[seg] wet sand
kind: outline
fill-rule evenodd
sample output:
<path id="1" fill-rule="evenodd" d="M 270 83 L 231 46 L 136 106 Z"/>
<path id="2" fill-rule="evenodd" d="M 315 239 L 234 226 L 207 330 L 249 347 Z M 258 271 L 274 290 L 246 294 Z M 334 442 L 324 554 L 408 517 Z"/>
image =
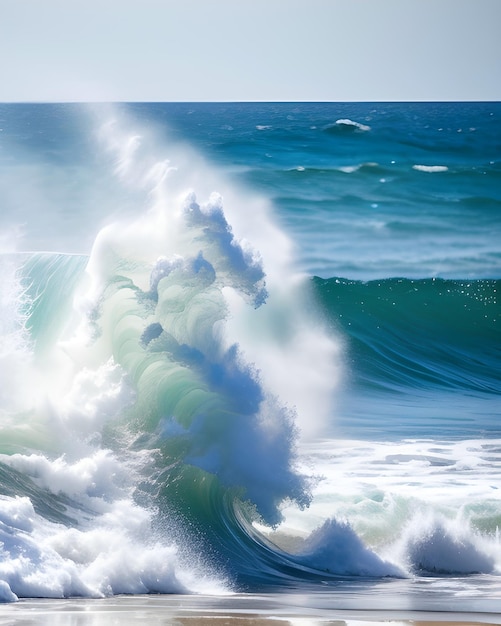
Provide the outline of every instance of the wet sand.
<path id="1" fill-rule="evenodd" d="M 388 626 L 428 626 L 501 624 L 501 612 L 494 611 L 480 612 L 475 611 L 425 610 L 353 609 L 341 609 L 324 602 L 322 606 L 314 606 L 314 599 L 308 594 L 238 594 L 226 596 L 191 596 L 183 595 L 133 596 L 120 596 L 103 599 L 68 599 L 62 600 L 40 599 L 23 599 L 16 603 L 0 605 L 0 626 L 98 626 L 147 624 L 151 626 L 281 626 L 364 626 L 384 624 Z"/>

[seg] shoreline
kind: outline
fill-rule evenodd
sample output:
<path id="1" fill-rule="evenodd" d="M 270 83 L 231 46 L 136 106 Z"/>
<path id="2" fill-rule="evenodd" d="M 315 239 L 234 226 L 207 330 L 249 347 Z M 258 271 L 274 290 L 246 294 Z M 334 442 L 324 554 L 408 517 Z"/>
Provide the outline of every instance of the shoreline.
<path id="1" fill-rule="evenodd" d="M 270 622 L 290 626 L 300 623 L 313 626 L 329 624 L 337 626 L 356 626 L 366 624 L 382 624 L 398 626 L 442 626 L 447 625 L 492 626 L 501 624 L 501 612 L 490 612 L 443 610 L 390 609 L 386 607 L 337 608 L 324 602 L 322 607 L 314 604 L 316 594 L 286 594 L 238 594 L 225 596 L 157 595 L 117 596 L 101 599 L 78 598 L 70 599 L 21 599 L 16 603 L 0 604 L 0 626 L 19 624 L 23 626 L 66 626 L 102 626 L 112 623 L 128 624 L 147 623 L 151 626 L 165 626 L 169 624 L 180 626 L 200 626 L 205 623 L 214 626 L 270 626 Z M 329 594 L 325 599 L 339 600 L 335 592 Z M 368 598 L 358 597 L 360 605 L 367 604 Z M 378 604 L 377 598 L 372 598 L 374 606 Z"/>

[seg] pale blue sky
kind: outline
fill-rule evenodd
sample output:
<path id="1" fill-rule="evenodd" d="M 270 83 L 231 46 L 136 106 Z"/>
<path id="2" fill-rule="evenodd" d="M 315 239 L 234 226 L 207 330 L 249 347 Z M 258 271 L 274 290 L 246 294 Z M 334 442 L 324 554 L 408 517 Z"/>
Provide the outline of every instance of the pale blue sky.
<path id="1" fill-rule="evenodd" d="M 501 100 L 501 0 L 96 0 L 0 0 L 0 101 L 158 101 L 325 100 L 329 101 L 390 100 Z"/>

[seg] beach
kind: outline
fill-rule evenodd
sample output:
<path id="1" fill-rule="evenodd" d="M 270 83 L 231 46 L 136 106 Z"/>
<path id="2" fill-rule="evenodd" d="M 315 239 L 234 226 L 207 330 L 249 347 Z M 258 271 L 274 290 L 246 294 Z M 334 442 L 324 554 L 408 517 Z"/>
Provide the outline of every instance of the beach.
<path id="1" fill-rule="evenodd" d="M 390 610 L 386 608 L 364 608 L 366 601 L 360 600 L 360 608 L 334 608 L 338 604 L 343 605 L 343 601 L 330 597 L 324 604 L 332 604 L 332 607 L 314 608 L 311 604 L 312 597 L 304 594 L 240 594 L 233 596 L 188 596 L 184 595 L 122 596 L 98 600 L 80 599 L 57 600 L 45 599 L 24 599 L 17 603 L 0 606 L 0 625 L 33 626 L 100 626 L 118 624 L 123 626 L 146 623 L 151 626 L 170 625 L 199 626 L 205 624 L 212 626 L 262 626 L 275 624 L 286 626 L 318 626 L 322 625 L 341 626 L 365 626 L 380 624 L 400 626 L 466 625 L 473 626 L 477 624 L 501 624 L 501 615 L 497 613 L 482 613 L 473 611 L 435 610 Z M 348 601 L 348 605 L 357 603 Z"/>

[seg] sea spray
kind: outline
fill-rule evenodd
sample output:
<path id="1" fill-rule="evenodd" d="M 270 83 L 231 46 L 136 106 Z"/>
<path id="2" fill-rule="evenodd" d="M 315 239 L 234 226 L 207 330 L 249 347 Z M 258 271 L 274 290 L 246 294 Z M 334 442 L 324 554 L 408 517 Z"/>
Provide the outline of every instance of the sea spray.
<path id="1" fill-rule="evenodd" d="M 281 233 L 278 247 L 269 246 L 276 232 L 262 204 L 256 212 L 256 201 L 230 192 L 240 231 L 238 239 L 226 218 L 221 195 L 211 192 L 206 202 L 199 202 L 194 192 L 171 194 L 171 178 L 179 177 L 179 167 L 152 165 L 152 173 L 138 175 L 129 149 L 124 160 L 122 152 L 116 172 L 139 184 L 153 183 L 151 209 L 137 221 L 108 226 L 97 238 L 87 271 L 91 278 L 89 310 L 94 310 L 96 345 L 109 340 L 107 350 L 126 371 L 138 396 L 127 416 L 128 427 L 140 444 L 160 449 L 160 466 L 146 491 L 155 493 L 162 510 L 185 520 L 223 554 L 223 561 L 231 555 L 234 576 L 246 569 L 272 569 L 276 578 L 283 567 L 276 564 L 248 524 L 254 518 L 273 525 L 280 522 L 283 503 L 293 503 L 301 508 L 309 504 L 310 479 L 295 469 L 295 438 L 320 432 L 327 413 L 332 411 L 332 393 L 339 380 L 339 342 L 325 331 L 304 278 L 291 272 L 290 249 Z M 325 574 L 401 575 L 401 570 L 383 561 L 366 549 L 347 524 L 337 526 L 333 519 L 330 527 L 342 529 L 325 541 L 334 556 L 336 545 L 351 540 L 354 559 L 331 557 L 329 567 L 318 565 L 314 557 L 281 555 L 288 571 L 319 570 Z M 263 257 L 244 234 L 255 229 L 256 215 L 260 220 L 260 242 L 269 255 Z M 252 558 L 243 549 L 250 536 L 254 537 Z M 137 136 L 126 144 L 137 152 L 142 144 Z M 235 549 L 243 552 L 247 561 L 235 559 Z M 312 300 L 305 305 L 301 303 L 306 293 Z M 241 508 L 248 499 L 251 508 Z"/>
<path id="2" fill-rule="evenodd" d="M 296 500 L 302 507 L 308 503 L 307 482 L 293 470 L 293 447 L 295 432 L 293 408 L 281 407 L 278 398 L 262 385 L 259 371 L 255 364 L 247 364 L 237 343 L 228 338 L 225 327 L 228 311 L 227 292 L 252 310 L 262 307 L 268 297 L 268 288 L 260 257 L 247 241 L 242 244 L 235 237 L 223 213 L 221 196 L 212 193 L 205 204 L 198 203 L 194 192 L 189 192 L 182 198 L 170 196 L 168 178 L 145 174 L 136 178 L 142 183 L 154 181 L 154 204 L 146 215 L 131 223 L 110 225 L 99 234 L 87 267 L 90 283 L 89 291 L 80 299 L 94 320 L 92 352 L 112 357 L 128 373 L 138 397 L 129 419 L 142 434 L 143 429 L 159 438 L 157 445 L 166 445 L 171 455 L 176 445 L 163 439 L 178 439 L 182 456 L 178 458 L 216 476 L 226 485 L 241 489 L 267 521 L 275 524 L 280 518 L 278 507 L 285 498 Z M 119 159 L 118 173 L 122 176 L 133 168 L 130 151 Z M 69 352 L 79 351 L 73 338 L 64 347 Z"/>
<path id="3" fill-rule="evenodd" d="M 23 307 L 24 293 L 15 261 L 8 253 L 3 253 L 0 257 L 1 294 L 0 299 L 0 369 L 3 383 L 0 393 L 2 411 L 15 410 L 20 409 L 21 398 L 12 396 L 7 391 L 17 386 L 19 378 L 22 378 L 22 371 L 27 367 L 28 353 L 27 345 L 28 341 L 25 325 L 26 320 L 21 312 Z"/>
<path id="4" fill-rule="evenodd" d="M 118 110 L 114 110 L 111 120 L 102 125 L 99 136 L 113 169 L 122 185 L 134 196 L 142 193 L 145 218 L 143 222 L 131 219 L 135 234 L 153 228 L 156 234 L 147 233 L 149 261 L 157 254 L 160 259 L 168 249 L 184 250 L 185 242 L 195 233 L 195 223 L 183 224 L 182 212 L 194 199 L 207 214 L 204 219 L 210 225 L 213 249 L 217 240 L 226 239 L 224 255 L 219 255 L 219 263 L 234 265 L 231 281 L 238 277 L 239 289 L 230 283 L 218 283 L 228 308 L 224 322 L 225 332 L 220 339 L 227 347 L 236 342 L 247 362 L 254 364 L 261 374 L 260 384 L 268 387 L 288 406 L 296 410 L 295 418 L 300 437 L 320 436 L 331 419 L 335 392 L 342 378 L 341 355 L 343 342 L 329 330 L 316 303 L 317 298 L 309 283 L 309 278 L 296 268 L 297 250 L 285 231 L 273 220 L 271 203 L 247 186 L 238 185 L 221 170 L 211 166 L 187 145 L 172 141 L 166 134 L 165 128 L 152 125 L 137 129 L 137 122 Z M 252 267 L 261 266 L 266 274 L 266 288 L 272 295 L 262 307 L 254 308 L 246 305 L 242 280 L 249 277 L 249 272 L 236 265 L 239 248 Z M 124 234 L 128 225 L 122 221 L 119 229 Z M 219 211 L 226 225 L 221 230 Z M 157 233 L 163 234 L 155 250 Z M 198 209 L 191 216 L 191 220 L 200 213 Z M 166 151 L 172 156 L 169 160 L 165 158 Z M 134 246 L 132 236 L 129 245 Z"/>
<path id="5" fill-rule="evenodd" d="M 21 277 L 11 299 L 17 334 L 29 333 L 29 343 L 22 346 L 37 394 L 13 417 L 23 435 L 9 434 L 9 416 L 3 420 L 4 493 L 2 500 L 3 563 L 1 573 L 4 600 L 22 596 L 62 596 L 209 590 L 222 591 L 227 570 L 236 581 L 243 563 L 221 566 L 240 544 L 256 554 L 253 565 L 259 569 L 260 551 L 249 521 L 256 518 L 273 525 L 280 521 L 283 502 L 295 502 L 301 509 L 310 503 L 310 479 L 297 471 L 295 458 L 299 424 L 321 426 L 337 376 L 338 345 L 314 321 L 313 306 L 298 306 L 298 290 L 306 291 L 303 278 L 290 272 L 290 243 L 272 223 L 262 202 L 229 191 L 236 230 L 226 217 L 226 199 L 212 191 L 202 203 L 190 188 L 179 191 L 189 180 L 171 162 L 154 160 L 138 134 L 124 138 L 111 122 L 101 134 L 113 155 L 113 170 L 120 183 L 149 200 L 139 215 L 114 219 L 98 233 L 85 269 L 81 258 L 49 253 L 19 256 L 15 274 Z M 212 554 L 210 566 L 187 546 L 194 542 Z M 10 397 L 22 397 L 22 377 L 9 388 Z M 189 175 L 208 169 L 187 158 L 184 150 L 184 162 L 190 161 Z M 268 551 L 269 570 L 279 576 L 273 553 Z M 18 289 L 25 289 L 29 301 L 18 303 Z M 187 563 L 195 561 L 199 573 L 195 580 Z M 286 568 L 303 567 L 282 555 Z M 310 374 L 314 359 L 322 374 Z M 249 242 L 259 232 L 257 248 Z M 267 306 L 270 313 L 252 317 Z M 305 409 L 314 413 L 297 419 Z M 206 497 L 214 501 L 204 511 Z"/>

